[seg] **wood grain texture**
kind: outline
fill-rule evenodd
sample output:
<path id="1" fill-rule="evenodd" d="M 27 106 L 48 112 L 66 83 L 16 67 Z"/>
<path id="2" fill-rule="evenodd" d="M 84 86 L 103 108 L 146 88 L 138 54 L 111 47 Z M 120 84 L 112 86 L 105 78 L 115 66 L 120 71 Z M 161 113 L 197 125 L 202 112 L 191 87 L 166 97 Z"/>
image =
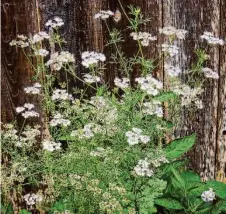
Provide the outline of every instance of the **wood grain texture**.
<path id="1" fill-rule="evenodd" d="M 34 0 L 27 2 L 28 1 L 13 0 L 11 1 L 3 0 L 1 5 L 2 27 L 2 34 L 1 36 L 2 48 L 1 52 L 2 56 L 1 66 L 2 70 L 2 80 L 1 78 L 2 87 L 1 96 L 2 94 L 1 110 L 2 122 L 8 122 L 15 118 L 15 107 L 24 104 L 27 98 L 24 94 L 23 88 L 31 82 L 32 72 L 31 68 L 28 62 L 20 49 L 15 49 L 15 47 L 9 46 L 9 42 L 13 39 L 15 39 L 17 34 L 23 34 L 28 35 L 35 32 L 37 28 L 37 23 L 35 2 Z"/>
<path id="2" fill-rule="evenodd" d="M 163 10 L 163 14 L 164 26 L 171 26 L 188 30 L 189 34 L 184 42 L 180 42 L 177 44 L 180 48 L 180 55 L 174 59 L 174 63 L 179 65 L 184 71 L 190 68 L 192 61 L 195 60 L 195 55 L 193 51 L 199 47 L 206 48 L 200 42 L 200 37 L 204 31 L 208 31 L 212 32 L 218 37 L 220 33 L 220 1 L 218 0 L 207 1 L 195 0 L 188 1 L 174 0 L 170 0 L 168 1 L 164 1 Z M 205 108 L 199 111 L 196 115 L 192 115 L 185 111 L 184 112 L 182 120 L 184 121 L 183 127 L 180 131 L 182 135 L 194 132 L 198 133 L 198 138 L 196 146 L 189 154 L 192 167 L 201 173 L 203 180 L 215 178 L 215 160 L 216 148 L 217 126 L 218 93 L 218 81 L 214 80 L 209 80 L 205 86 L 205 91 L 202 98 Z M 207 65 L 218 72 L 219 68 L 219 47 L 212 47 L 208 49 L 208 53 L 210 53 L 210 60 Z"/>
<path id="3" fill-rule="evenodd" d="M 218 122 L 217 131 L 217 141 L 216 162 L 216 177 L 217 179 L 226 183 L 226 46 L 224 46 L 220 48 L 220 67 L 219 65 L 220 71 L 219 89 L 218 102 L 218 113 L 217 124 Z M 226 38 L 226 2 L 225 0 L 221 0 L 220 23 L 220 34 L 221 38 Z"/>

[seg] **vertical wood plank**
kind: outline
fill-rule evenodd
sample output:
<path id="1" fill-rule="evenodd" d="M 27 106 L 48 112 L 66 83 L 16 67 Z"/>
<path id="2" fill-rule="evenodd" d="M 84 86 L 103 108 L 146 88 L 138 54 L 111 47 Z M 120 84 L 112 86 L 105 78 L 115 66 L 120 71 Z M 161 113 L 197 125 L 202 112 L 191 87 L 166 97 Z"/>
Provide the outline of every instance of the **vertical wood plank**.
<path id="1" fill-rule="evenodd" d="M 13 39 L 15 39 L 18 34 L 23 34 L 28 35 L 35 32 L 38 27 L 35 0 L 32 0 L 28 2 L 24 0 L 14 0 L 10 1 L 3 0 L 1 5 L 2 27 L 2 36 L 1 34 L 2 48 L 1 52 L 2 54 L 2 60 L 1 64 L 2 72 L 2 77 L 1 81 L 3 90 L 1 92 L 2 97 L 1 108 L 2 122 L 8 122 L 15 119 L 15 107 L 25 103 L 26 97 L 24 94 L 23 88 L 31 82 L 32 74 L 32 70 L 26 58 L 23 54 L 22 50 L 18 49 L 9 46 L 9 42 Z"/>
<path id="2" fill-rule="evenodd" d="M 217 141 L 216 162 L 216 178 L 221 181 L 226 183 L 226 46 L 222 46 L 220 49 L 220 67 L 219 65 L 220 71 L 219 87 L 218 108 L 218 116 L 217 120 L 218 124 L 217 131 Z M 222 38 L 226 39 L 226 2 L 225 0 L 221 0 L 220 22 L 221 28 L 221 35 L 220 33 L 221 38 Z"/>
<path id="3" fill-rule="evenodd" d="M 175 59 L 174 63 L 178 64 L 184 70 L 189 69 L 192 62 L 195 58 L 193 51 L 200 46 L 200 36 L 206 31 L 214 32 L 215 36 L 219 36 L 220 30 L 220 25 L 219 27 L 220 19 L 219 15 L 220 13 L 220 0 L 214 0 L 210 1 L 194 0 L 189 1 L 183 0 L 163 0 L 164 4 L 163 9 L 164 26 L 173 26 L 177 28 L 182 28 L 188 30 L 189 34 L 186 40 L 182 43 L 177 44 L 181 50 L 179 57 Z M 198 135 L 198 139 L 195 147 L 192 152 L 189 153 L 192 167 L 199 171 L 204 180 L 209 179 L 213 179 L 215 176 L 215 161 L 216 147 L 217 125 L 218 92 L 218 82 L 215 80 L 208 80 L 205 86 L 205 91 L 202 98 L 205 108 L 201 110 L 194 117 L 187 112 L 184 112 L 183 119 L 185 122 L 182 129 L 180 130 L 181 134 L 189 134 L 195 131 Z M 208 62 L 208 66 L 217 72 L 219 69 L 219 47 L 213 47 L 208 50 L 210 54 L 211 61 Z M 202 44 L 201 47 L 205 47 Z"/>

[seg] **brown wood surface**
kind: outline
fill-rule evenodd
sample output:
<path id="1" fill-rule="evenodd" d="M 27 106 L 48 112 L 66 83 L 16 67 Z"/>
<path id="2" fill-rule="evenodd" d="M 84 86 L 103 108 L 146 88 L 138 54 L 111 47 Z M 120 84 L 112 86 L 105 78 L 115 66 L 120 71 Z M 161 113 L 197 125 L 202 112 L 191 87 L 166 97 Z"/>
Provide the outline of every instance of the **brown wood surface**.
<path id="1" fill-rule="evenodd" d="M 23 92 L 23 87 L 29 84 L 31 81 L 32 72 L 20 50 L 16 50 L 8 45 L 9 41 L 15 38 L 17 34 L 28 34 L 37 32 L 39 24 L 37 9 L 39 10 L 42 27 L 47 20 L 57 16 L 61 17 L 65 21 L 65 25 L 61 30 L 64 37 L 67 42 L 64 47 L 75 55 L 77 62 L 76 72 L 80 75 L 85 71 L 81 65 L 81 52 L 88 50 L 93 50 L 103 52 L 108 55 L 115 52 L 115 50 L 104 45 L 108 37 L 106 28 L 102 22 L 98 20 L 93 20 L 93 16 L 101 9 L 110 9 L 114 10 L 117 8 L 122 12 L 119 3 L 115 0 L 33 0 L 29 1 L 23 0 L 13 0 L 11 1 L 3 0 L 1 8 L 2 10 L 2 65 L 2 121 L 8 121 L 14 118 L 15 114 L 15 107 L 23 104 L 26 99 Z M 225 180 L 226 162 L 226 141 L 223 132 L 226 128 L 226 106 L 225 102 L 226 90 L 225 81 L 226 59 L 225 60 L 226 46 L 222 47 L 208 48 L 212 60 L 207 65 L 220 73 L 220 81 L 210 80 L 205 85 L 206 89 L 202 98 L 204 103 L 205 108 L 194 115 L 184 112 L 183 117 L 184 125 L 180 132 L 182 134 L 188 134 L 195 131 L 198 135 L 197 143 L 195 147 L 189 154 L 192 167 L 201 173 L 203 179 L 211 179 L 216 177 L 221 180 Z M 130 4 L 140 6 L 145 15 L 151 18 L 151 22 L 139 30 L 149 32 L 156 35 L 159 27 L 172 25 L 178 28 L 183 28 L 189 31 L 189 34 L 184 42 L 179 42 L 178 45 L 181 49 L 181 54 L 175 59 L 175 63 L 179 64 L 183 70 L 188 69 L 195 58 L 193 50 L 199 46 L 200 42 L 200 36 L 205 31 L 210 31 L 214 32 L 216 36 L 226 37 L 226 0 L 120 0 L 125 8 Z M 111 29 L 116 28 L 122 30 L 125 37 L 125 41 L 121 47 L 124 52 L 130 55 L 134 54 L 137 47 L 125 29 L 125 27 L 128 22 L 122 13 L 122 20 L 117 24 L 109 20 L 109 25 Z M 145 49 L 145 56 L 152 58 L 158 57 L 162 53 L 159 47 L 160 41 L 158 40 Z M 119 74 L 117 67 L 110 65 L 105 72 L 105 78 L 107 82 L 112 83 L 115 76 Z M 168 83 L 161 66 L 155 70 L 158 77 Z M 72 84 L 78 84 L 73 80 L 71 80 Z"/>

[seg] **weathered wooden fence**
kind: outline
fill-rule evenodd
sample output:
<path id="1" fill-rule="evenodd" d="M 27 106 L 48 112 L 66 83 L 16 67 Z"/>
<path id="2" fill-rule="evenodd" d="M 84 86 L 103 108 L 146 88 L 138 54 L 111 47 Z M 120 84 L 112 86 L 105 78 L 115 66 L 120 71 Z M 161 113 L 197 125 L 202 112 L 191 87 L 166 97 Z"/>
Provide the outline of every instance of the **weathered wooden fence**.
<path id="1" fill-rule="evenodd" d="M 1 11 L 2 9 L 2 77 L 1 81 L 2 85 L 2 121 L 5 122 L 15 118 L 15 107 L 26 102 L 26 97 L 23 92 L 23 87 L 27 85 L 31 82 L 32 71 L 28 63 L 21 50 L 16 50 L 10 47 L 8 43 L 15 38 L 17 34 L 32 34 L 40 30 L 45 22 L 49 19 L 59 15 L 66 23 L 62 30 L 63 35 L 67 42 L 64 48 L 68 50 L 74 54 L 77 60 L 77 71 L 79 75 L 83 70 L 80 64 L 80 57 L 82 52 L 88 50 L 95 50 L 103 52 L 109 55 L 112 50 L 108 48 L 104 45 L 107 38 L 107 33 L 105 27 L 98 21 L 93 19 L 94 14 L 102 9 L 121 10 L 118 0 L 25 0 L 2 0 Z M 209 179 L 216 178 L 222 181 L 226 181 L 226 137 L 225 133 L 226 127 L 226 46 L 220 47 L 209 48 L 211 59 L 210 67 L 219 72 L 220 77 L 219 81 L 213 80 L 209 80 L 206 85 L 203 100 L 205 108 L 199 111 L 195 116 L 191 117 L 188 112 L 184 112 L 183 119 L 184 125 L 179 131 L 184 134 L 194 132 L 198 133 L 198 138 L 196 146 L 189 154 L 192 167 L 200 172 L 204 179 Z M 172 26 L 188 30 L 189 34 L 186 40 L 178 44 L 181 49 L 181 53 L 176 61 L 184 70 L 190 67 L 191 63 L 194 58 L 194 49 L 199 47 L 200 37 L 204 31 L 211 31 L 217 36 L 226 38 L 226 0 L 120 0 L 125 9 L 129 4 L 140 6 L 145 16 L 151 17 L 151 22 L 144 26 L 142 30 L 154 33 L 158 33 L 158 28 L 164 26 Z M 111 28 L 117 28 L 122 30 L 125 38 L 122 48 L 129 56 L 136 47 L 124 30 L 128 22 L 122 13 L 122 20 L 117 24 L 112 21 L 109 23 Z M 146 57 L 155 58 L 161 54 L 159 46 L 161 41 L 157 40 L 148 47 L 145 52 Z M 113 66 L 109 66 L 106 72 L 105 79 L 112 84 L 114 78 L 118 73 L 117 68 Z M 159 78 L 167 83 L 162 66 L 155 71 Z"/>

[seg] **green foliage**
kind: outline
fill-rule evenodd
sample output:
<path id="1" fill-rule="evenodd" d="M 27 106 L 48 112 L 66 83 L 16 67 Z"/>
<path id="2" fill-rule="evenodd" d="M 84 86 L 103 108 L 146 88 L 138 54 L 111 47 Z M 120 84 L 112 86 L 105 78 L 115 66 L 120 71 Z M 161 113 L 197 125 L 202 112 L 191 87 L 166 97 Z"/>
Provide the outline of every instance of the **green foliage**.
<path id="1" fill-rule="evenodd" d="M 167 158 L 171 160 L 178 158 L 188 151 L 190 149 L 191 149 L 194 144 L 195 144 L 196 136 L 194 133 L 193 135 L 178 139 L 175 140 L 169 143 L 165 149 L 166 155 Z"/>
<path id="2" fill-rule="evenodd" d="M 223 182 L 216 181 L 212 180 L 214 181 L 207 181 L 206 183 L 208 187 L 213 188 L 217 196 L 223 199 L 225 199 L 226 197 L 226 184 L 222 183 Z"/>
<path id="3" fill-rule="evenodd" d="M 159 198 L 155 200 L 155 202 L 156 204 L 171 210 L 181 210 L 183 209 L 183 205 L 178 201 L 172 198 Z"/>
<path id="4" fill-rule="evenodd" d="M 19 214 L 32 214 L 32 213 L 24 209 L 20 211 Z"/>
<path id="5" fill-rule="evenodd" d="M 128 57 L 118 45 L 124 40 L 120 31 L 116 29 L 111 30 L 106 17 L 113 14 L 107 11 L 102 21 L 109 33 L 109 40 L 107 47 L 113 55 L 107 60 L 113 68 L 118 68 L 120 76 L 114 79 L 114 87 L 104 80 L 106 67 L 104 54 L 85 51 L 82 55 L 82 64 L 86 70 L 86 76 L 78 76 L 75 70 L 75 59 L 73 55 L 63 49 L 64 40 L 59 33 L 58 29 L 62 24 L 58 17 L 48 23 L 52 30 L 45 33 L 43 38 L 39 33 L 30 38 L 20 35 L 16 41 L 12 41 L 11 45 L 21 47 L 35 74 L 33 79 L 40 82 L 40 86 L 26 88 L 26 91 L 34 90 L 28 97 L 35 95 L 41 102 L 42 111 L 40 121 L 49 121 L 44 124 L 47 131 L 42 129 L 38 126 L 29 127 L 29 114 L 34 114 L 33 105 L 27 104 L 15 110 L 25 118 L 22 125 L 14 121 L 10 124 L 3 124 L 1 137 L 3 162 L 2 169 L 2 190 L 3 200 L 8 206 L 2 206 L 2 212 L 6 214 L 14 213 L 11 203 L 15 203 L 14 195 L 20 203 L 18 207 L 27 208 L 21 210 L 19 214 L 37 213 L 41 210 L 51 214 L 56 213 L 97 214 L 144 214 L 161 213 L 210 214 L 220 213 L 225 210 L 226 185 L 216 181 L 202 182 L 199 176 L 191 171 L 186 171 L 186 161 L 181 158 L 194 144 L 196 140 L 195 134 L 174 140 L 165 146 L 166 136 L 172 136 L 181 124 L 180 112 L 185 109 L 194 112 L 202 106 L 199 98 L 203 90 L 203 78 L 202 68 L 206 59 L 205 52 L 197 49 L 197 63 L 194 64 L 188 77 L 183 82 L 178 74 L 166 73 L 169 86 L 159 80 L 153 71 L 159 69 L 165 57 L 169 57 L 167 53 L 155 59 L 149 59 L 143 50 L 150 42 L 157 39 L 147 32 L 139 32 L 140 27 L 151 20 L 142 14 L 140 7 L 130 6 L 128 15 L 123 11 L 129 22 L 129 27 L 125 30 L 137 44 L 137 50 Z M 211 188 L 211 194 L 217 194 L 215 198 L 206 203 L 207 199 L 200 196 Z M 42 40 L 45 40 L 46 47 L 55 47 L 59 52 L 52 54 L 52 50 L 43 50 Z M 172 45 L 177 36 L 173 35 L 166 40 Z M 72 82 L 79 82 L 82 88 L 72 88 Z M 25 113 L 29 113 L 27 119 Z M 103 11 L 98 15 L 102 16 Z"/>

